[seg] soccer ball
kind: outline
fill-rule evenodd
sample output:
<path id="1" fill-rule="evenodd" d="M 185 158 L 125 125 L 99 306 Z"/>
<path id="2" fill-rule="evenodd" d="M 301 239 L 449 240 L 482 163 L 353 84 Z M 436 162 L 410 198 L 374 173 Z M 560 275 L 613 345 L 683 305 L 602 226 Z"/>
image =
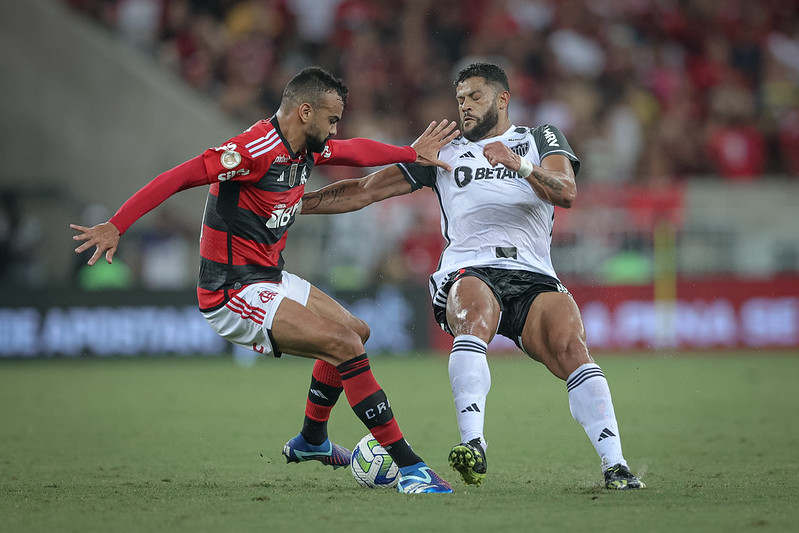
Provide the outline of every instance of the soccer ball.
<path id="1" fill-rule="evenodd" d="M 399 479 L 399 469 L 387 452 L 370 433 L 365 436 L 357 443 L 352 452 L 351 471 L 356 481 L 365 488 L 388 488 L 396 486 Z"/>

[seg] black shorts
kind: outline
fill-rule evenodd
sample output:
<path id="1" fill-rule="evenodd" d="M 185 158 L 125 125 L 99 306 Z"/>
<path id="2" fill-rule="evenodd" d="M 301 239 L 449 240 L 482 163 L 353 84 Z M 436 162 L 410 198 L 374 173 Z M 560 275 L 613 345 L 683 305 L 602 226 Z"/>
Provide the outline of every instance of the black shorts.
<path id="1" fill-rule="evenodd" d="M 502 312 L 497 333 L 514 341 L 522 351 L 521 336 L 530 306 L 538 295 L 545 292 L 558 292 L 570 294 L 564 285 L 556 278 L 543 274 L 520 270 L 511 270 L 488 267 L 466 267 L 451 273 L 437 291 L 434 299 L 433 308 L 436 321 L 449 335 L 454 335 L 450 329 L 446 317 L 446 308 L 436 302 L 445 302 L 449 291 L 455 282 L 465 277 L 472 276 L 481 280 L 490 287 L 499 303 Z"/>

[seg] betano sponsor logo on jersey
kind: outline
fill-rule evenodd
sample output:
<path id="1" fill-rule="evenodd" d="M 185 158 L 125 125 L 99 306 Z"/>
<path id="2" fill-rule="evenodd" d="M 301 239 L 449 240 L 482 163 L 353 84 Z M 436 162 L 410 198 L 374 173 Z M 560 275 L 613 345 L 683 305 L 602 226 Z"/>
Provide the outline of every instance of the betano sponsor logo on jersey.
<path id="1" fill-rule="evenodd" d="M 277 204 L 271 214 L 269 219 L 265 224 L 267 228 L 274 229 L 281 228 L 289 225 L 295 214 L 299 209 L 302 203 L 298 201 L 298 202 L 290 206 L 286 206 L 285 204 Z"/>
<path id="2" fill-rule="evenodd" d="M 500 165 L 496 167 L 483 167 L 473 168 L 466 166 L 456 167 L 453 172 L 453 176 L 458 187 L 461 189 L 473 181 L 481 180 L 502 179 L 512 179 L 520 177 L 517 172 L 512 171 Z"/>

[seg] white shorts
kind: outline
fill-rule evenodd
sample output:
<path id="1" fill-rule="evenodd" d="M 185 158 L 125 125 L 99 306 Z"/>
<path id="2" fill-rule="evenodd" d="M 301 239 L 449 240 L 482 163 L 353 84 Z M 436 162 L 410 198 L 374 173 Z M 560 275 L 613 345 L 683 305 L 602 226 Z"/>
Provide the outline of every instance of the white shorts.
<path id="1" fill-rule="evenodd" d="M 233 344 L 267 355 L 278 357 L 282 355 L 275 347 L 271 332 L 274 317 L 283 298 L 288 298 L 306 306 L 310 294 L 311 284 L 300 277 L 284 271 L 281 283 L 267 282 L 256 283 L 246 287 L 232 297 L 226 305 L 216 310 L 202 313 L 206 320 L 218 334 Z"/>

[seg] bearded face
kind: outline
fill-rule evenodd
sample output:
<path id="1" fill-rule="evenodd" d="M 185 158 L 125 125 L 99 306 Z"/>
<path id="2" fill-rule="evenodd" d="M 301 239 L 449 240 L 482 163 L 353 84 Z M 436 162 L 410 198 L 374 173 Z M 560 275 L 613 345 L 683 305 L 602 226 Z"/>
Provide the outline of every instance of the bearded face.
<path id="1" fill-rule="evenodd" d="M 332 137 L 327 132 L 322 130 L 314 125 L 315 126 L 310 127 L 306 135 L 306 146 L 309 151 L 315 153 L 322 153 L 324 150 L 326 142 Z"/>
<path id="2" fill-rule="evenodd" d="M 464 113 L 461 119 L 461 130 L 464 137 L 470 141 L 476 141 L 486 137 L 494 128 L 498 122 L 498 109 L 496 100 L 485 110 L 482 116 L 477 116 L 475 112 Z"/>

